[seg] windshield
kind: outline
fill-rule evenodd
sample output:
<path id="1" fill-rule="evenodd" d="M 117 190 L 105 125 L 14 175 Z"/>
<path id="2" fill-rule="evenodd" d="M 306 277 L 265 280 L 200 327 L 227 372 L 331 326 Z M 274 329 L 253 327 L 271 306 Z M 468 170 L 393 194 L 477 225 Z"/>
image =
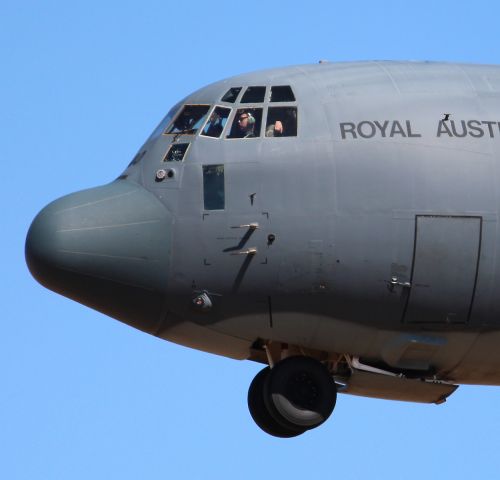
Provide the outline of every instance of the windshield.
<path id="1" fill-rule="evenodd" d="M 210 116 L 210 117 L 202 131 L 201 135 L 215 138 L 219 138 L 225 126 L 230 113 L 232 109 L 225 107 L 216 107 Z"/>
<path id="2" fill-rule="evenodd" d="M 210 106 L 208 105 L 185 105 L 173 123 L 169 128 L 166 133 L 171 134 L 195 134 L 203 123 Z"/>

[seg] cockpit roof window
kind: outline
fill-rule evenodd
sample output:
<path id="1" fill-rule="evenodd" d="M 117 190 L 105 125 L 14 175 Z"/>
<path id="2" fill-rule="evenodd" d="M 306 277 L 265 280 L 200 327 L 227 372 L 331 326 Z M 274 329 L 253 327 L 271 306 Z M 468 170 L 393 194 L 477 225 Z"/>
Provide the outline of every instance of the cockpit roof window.
<path id="1" fill-rule="evenodd" d="M 236 103 L 235 102 L 239 94 L 242 89 L 242 87 L 232 87 L 227 91 L 221 99 L 222 102 L 232 103 Z"/>
<path id="2" fill-rule="evenodd" d="M 172 124 L 165 133 L 170 134 L 195 134 L 202 124 L 207 114 L 210 107 L 209 105 L 185 105 L 177 116 Z"/>
<path id="3" fill-rule="evenodd" d="M 295 101 L 295 97 L 293 92 L 290 86 L 271 86 L 271 95 L 270 102 L 291 102 Z"/>
<path id="4" fill-rule="evenodd" d="M 266 88 L 265 86 L 249 86 L 244 93 L 240 103 L 262 103 L 264 100 Z"/>

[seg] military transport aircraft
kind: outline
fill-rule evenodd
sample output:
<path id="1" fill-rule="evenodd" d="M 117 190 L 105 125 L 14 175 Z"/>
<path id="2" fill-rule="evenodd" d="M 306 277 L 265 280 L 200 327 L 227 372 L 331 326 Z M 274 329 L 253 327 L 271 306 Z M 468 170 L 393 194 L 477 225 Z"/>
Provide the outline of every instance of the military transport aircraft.
<path id="1" fill-rule="evenodd" d="M 26 239 L 26 258 L 31 273 L 44 286 L 143 331 L 166 340 L 236 359 L 250 359 L 265 365 L 249 387 L 248 404 L 252 417 L 265 432 L 278 437 L 294 437 L 325 422 L 334 409 L 337 393 L 441 404 L 461 384 L 500 385 L 500 285 L 499 234 L 500 140 L 500 67 L 441 63 L 376 61 L 348 63 L 325 63 L 268 70 L 229 78 L 198 90 L 173 107 L 122 174 L 109 184 L 64 196 L 45 207 L 33 221 Z"/>

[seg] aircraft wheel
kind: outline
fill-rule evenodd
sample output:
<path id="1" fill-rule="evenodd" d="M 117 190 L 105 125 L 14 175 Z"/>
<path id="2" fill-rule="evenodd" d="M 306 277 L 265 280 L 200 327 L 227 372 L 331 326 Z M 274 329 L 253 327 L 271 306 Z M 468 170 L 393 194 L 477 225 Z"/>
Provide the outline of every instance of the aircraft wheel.
<path id="1" fill-rule="evenodd" d="M 331 414 L 336 404 L 337 390 L 334 380 L 324 365 L 311 357 L 299 356 L 293 356 L 278 362 L 270 371 L 264 385 L 264 399 L 267 409 L 273 418 L 285 428 L 301 428 L 305 430 L 314 428 L 326 421 Z"/>
<path id="2" fill-rule="evenodd" d="M 264 385 L 270 372 L 270 368 L 266 367 L 257 374 L 250 385 L 248 393 L 248 407 L 251 415 L 256 424 L 265 432 L 273 436 L 283 438 L 289 438 L 299 435 L 305 431 L 305 428 L 289 427 L 281 425 L 271 414 L 266 406 L 264 399 Z"/>

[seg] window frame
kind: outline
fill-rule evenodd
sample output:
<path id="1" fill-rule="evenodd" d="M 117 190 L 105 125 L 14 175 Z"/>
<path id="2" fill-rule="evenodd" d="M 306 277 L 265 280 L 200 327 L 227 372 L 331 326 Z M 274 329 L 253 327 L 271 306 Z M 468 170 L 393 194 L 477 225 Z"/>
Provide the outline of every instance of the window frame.
<path id="1" fill-rule="evenodd" d="M 210 138 L 215 140 L 219 140 L 224 137 L 225 132 L 230 119 L 232 117 L 234 108 L 223 105 L 215 104 L 211 110 L 210 110 L 206 120 L 197 135 L 204 138 Z M 211 115 L 212 115 L 216 108 L 222 108 L 229 109 L 229 114 L 227 117 L 226 122 L 221 133 L 218 137 L 213 137 L 208 135 L 204 135 L 203 132 L 210 119 Z"/>

